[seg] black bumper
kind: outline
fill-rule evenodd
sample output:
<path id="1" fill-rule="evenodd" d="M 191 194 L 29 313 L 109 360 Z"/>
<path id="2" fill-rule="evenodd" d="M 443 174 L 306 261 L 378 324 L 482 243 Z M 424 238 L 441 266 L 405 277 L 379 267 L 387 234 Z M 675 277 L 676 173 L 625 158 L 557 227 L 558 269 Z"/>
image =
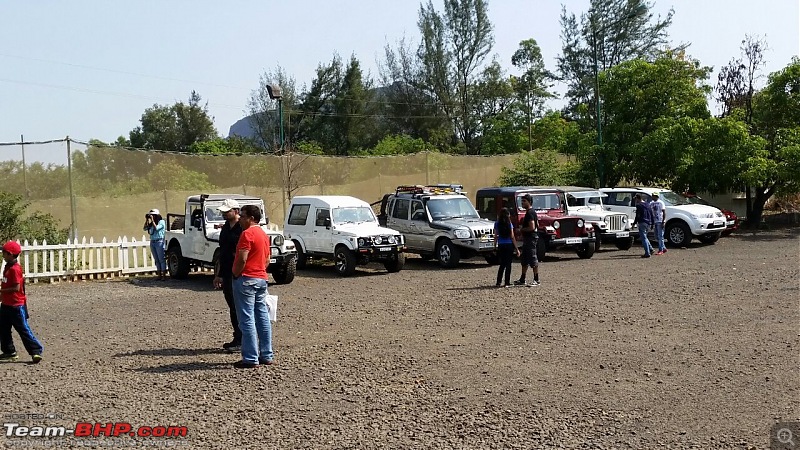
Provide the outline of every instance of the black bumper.
<path id="1" fill-rule="evenodd" d="M 636 233 L 628 231 L 621 232 L 609 232 L 600 234 L 601 243 L 615 243 L 621 240 L 628 240 L 632 238 Z M 618 236 L 618 233 L 628 233 L 628 236 Z"/>
<path id="2" fill-rule="evenodd" d="M 391 246 L 379 246 L 363 247 L 359 248 L 357 253 L 362 258 L 366 258 L 369 262 L 393 260 L 396 259 L 398 255 L 404 252 L 404 245 L 393 245 Z"/>
<path id="3" fill-rule="evenodd" d="M 581 246 L 585 244 L 590 244 L 596 241 L 596 237 L 575 237 L 573 238 L 554 238 L 548 239 L 546 243 L 548 249 L 552 249 L 559 248 L 565 246 Z M 580 242 L 576 241 L 580 238 Z"/>

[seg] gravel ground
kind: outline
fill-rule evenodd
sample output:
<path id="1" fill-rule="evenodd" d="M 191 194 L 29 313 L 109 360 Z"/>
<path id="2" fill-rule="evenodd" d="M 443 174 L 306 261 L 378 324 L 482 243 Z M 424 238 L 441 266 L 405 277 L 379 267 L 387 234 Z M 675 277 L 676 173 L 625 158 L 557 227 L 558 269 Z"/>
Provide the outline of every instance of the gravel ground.
<path id="1" fill-rule="evenodd" d="M 222 292 L 210 290 L 211 276 L 196 274 L 185 281 L 156 282 L 150 279 L 29 285 L 33 328 L 45 344 L 45 361 L 38 365 L 4 363 L 3 413 L 8 414 L 56 412 L 64 418 L 20 421 L 32 425 L 73 425 L 79 421 L 128 422 L 136 426 L 175 425 L 189 427 L 184 449 L 342 448 L 768 448 L 770 427 L 776 420 L 800 420 L 798 353 L 800 241 L 797 229 L 725 237 L 713 246 L 694 245 L 643 261 L 638 246 L 628 252 L 605 250 L 586 261 L 564 252 L 542 263 L 542 286 L 494 289 L 495 268 L 476 260 L 449 271 L 412 257 L 402 272 L 390 275 L 372 266 L 345 280 L 334 275 L 332 267 L 315 267 L 301 273 L 292 284 L 269 289 L 280 297 L 279 320 L 274 327 L 277 365 L 246 371 L 230 367 L 237 357 L 217 350 L 230 334 Z M 8 446 L 24 441 L 2 438 Z"/>

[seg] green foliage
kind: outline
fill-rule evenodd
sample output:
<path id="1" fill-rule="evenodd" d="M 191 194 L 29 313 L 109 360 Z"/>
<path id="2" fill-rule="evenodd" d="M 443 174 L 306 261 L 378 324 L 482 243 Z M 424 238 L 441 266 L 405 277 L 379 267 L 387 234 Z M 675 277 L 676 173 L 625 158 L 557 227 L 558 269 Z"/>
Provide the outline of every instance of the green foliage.
<path id="1" fill-rule="evenodd" d="M 189 153 L 208 154 L 245 154 L 260 153 L 265 150 L 255 145 L 255 143 L 247 139 L 237 136 L 233 136 L 226 138 L 217 138 L 210 140 L 195 142 L 189 148 Z"/>
<path id="2" fill-rule="evenodd" d="M 300 95 L 297 90 L 295 78 L 287 74 L 286 69 L 278 65 L 273 71 L 267 71 L 260 76 L 258 89 L 252 92 L 248 104 L 248 110 L 255 133 L 255 145 L 263 149 L 270 150 L 278 148 L 280 144 L 280 115 L 278 99 L 272 99 L 269 94 L 268 86 L 275 86 L 280 88 L 281 94 L 280 106 L 283 110 L 284 142 L 297 142 L 298 125 L 302 116 L 292 113 L 298 110 L 300 102 Z"/>
<path id="3" fill-rule="evenodd" d="M 200 106 L 201 97 L 193 90 L 188 103 L 178 102 L 171 106 L 155 105 L 144 112 L 141 118 L 141 126 L 137 127 L 130 132 L 130 143 L 133 147 L 159 150 L 187 152 L 194 143 L 213 139 L 218 137 L 212 118 L 208 115 L 207 105 Z"/>
<path id="4" fill-rule="evenodd" d="M 163 161 L 154 166 L 147 177 L 147 187 L 141 192 L 170 190 L 187 191 L 209 191 L 215 189 L 214 185 L 210 183 L 206 174 L 189 170 L 175 162 L 169 161 Z"/>
<path id="5" fill-rule="evenodd" d="M 68 229 L 61 229 L 57 220 L 51 214 L 35 211 L 25 216 L 29 205 L 18 195 L 0 191 L 0 242 L 18 239 L 22 241 L 26 239 L 30 241 L 47 239 L 48 243 L 65 243 L 68 236 Z"/>
<path id="6" fill-rule="evenodd" d="M 424 151 L 435 151 L 435 149 L 423 140 L 418 138 L 413 138 L 407 135 L 389 135 L 380 140 L 372 149 L 362 152 L 362 154 L 379 156 L 390 155 L 398 155 L 416 153 Z"/>
<path id="7" fill-rule="evenodd" d="M 558 154 L 551 150 L 541 149 L 530 152 L 524 151 L 515 158 L 511 168 L 505 167 L 501 170 L 501 176 L 498 182 L 501 186 L 539 186 L 570 185 L 575 183 L 575 178 L 570 178 L 577 175 L 579 168 L 574 164 L 561 164 L 558 160 Z"/>

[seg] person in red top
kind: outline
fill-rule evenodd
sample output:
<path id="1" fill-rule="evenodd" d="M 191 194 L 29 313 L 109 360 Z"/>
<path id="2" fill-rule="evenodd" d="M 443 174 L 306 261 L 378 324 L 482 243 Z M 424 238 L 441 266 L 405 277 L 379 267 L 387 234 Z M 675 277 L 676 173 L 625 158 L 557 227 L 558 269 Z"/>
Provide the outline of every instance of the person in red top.
<path id="1" fill-rule="evenodd" d="M 22 340 L 25 348 L 32 358 L 32 363 L 39 363 L 42 359 L 43 346 L 36 338 L 28 324 L 27 300 L 25 294 L 23 273 L 17 259 L 21 251 L 20 245 L 14 241 L 9 241 L 2 246 L 2 253 L 5 263 L 0 290 L 0 348 L 2 352 L 0 356 L 0 361 L 12 361 L 18 359 L 12 336 L 12 328 L 16 329 Z"/>
<path id="2" fill-rule="evenodd" d="M 255 205 L 246 205 L 241 208 L 239 222 L 243 230 L 238 243 L 232 271 L 234 298 L 239 326 L 242 336 L 241 347 L 242 359 L 233 365 L 237 368 L 254 368 L 261 364 L 269 365 L 273 363 L 274 356 L 272 348 L 272 332 L 266 300 L 267 292 L 267 268 L 270 256 L 270 244 L 269 237 L 259 225 L 261 218 L 261 209 Z"/>

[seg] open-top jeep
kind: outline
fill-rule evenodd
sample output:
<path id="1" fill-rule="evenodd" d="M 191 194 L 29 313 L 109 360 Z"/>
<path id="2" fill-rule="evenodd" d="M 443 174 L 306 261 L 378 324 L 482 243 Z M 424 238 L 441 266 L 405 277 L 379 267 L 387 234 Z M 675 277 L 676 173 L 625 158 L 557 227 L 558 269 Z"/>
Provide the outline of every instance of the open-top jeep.
<path id="1" fill-rule="evenodd" d="M 525 211 L 522 206 L 522 197 L 527 194 L 532 195 L 532 209 L 536 211 L 539 222 L 537 256 L 541 261 L 547 252 L 566 247 L 575 251 L 580 258 L 591 258 L 595 251 L 594 227 L 583 218 L 567 214 L 564 193 L 555 187 L 517 187 L 490 187 L 479 189 L 476 194 L 476 204 L 482 217 L 494 221 L 504 207 L 508 209 L 514 226 L 516 240 L 521 241 L 519 230 Z"/>
<path id="2" fill-rule="evenodd" d="M 441 184 L 429 186 L 414 185 L 397 187 L 395 193 L 385 195 L 380 202 L 379 221 L 389 228 L 399 231 L 404 235 L 409 252 L 420 254 L 425 259 L 436 258 L 443 267 L 456 267 L 461 259 L 480 255 L 485 257 L 492 264 L 495 257 L 493 227 L 493 222 L 481 218 L 460 185 Z"/>
<path id="3" fill-rule="evenodd" d="M 562 186 L 558 188 L 566 194 L 567 214 L 581 217 L 594 227 L 596 242 L 596 250 L 600 248 L 601 243 L 614 244 L 619 250 L 629 250 L 632 246 L 634 238 L 630 231 L 631 227 L 629 217 L 623 213 L 609 211 L 610 208 L 604 205 L 603 198 L 608 196 L 595 189 L 586 187 Z"/>
<path id="4" fill-rule="evenodd" d="M 304 268 L 308 260 L 313 258 L 333 260 L 338 273 L 344 277 L 354 274 L 357 265 L 373 262 L 381 262 L 389 273 L 399 272 L 404 266 L 405 261 L 404 246 L 404 237 L 396 231 L 381 227 L 370 205 L 362 200 L 348 196 L 297 196 L 292 199 L 284 230 L 288 239 L 292 240 L 298 252 L 298 268 Z"/>
<path id="5" fill-rule="evenodd" d="M 241 205 L 258 205 L 262 212 L 261 226 L 270 238 L 271 253 L 268 269 L 277 284 L 287 284 L 293 281 L 296 270 L 296 252 L 293 243 L 285 239 L 282 233 L 269 226 L 262 199 L 256 197 L 234 194 L 203 194 L 188 197 L 185 204 L 185 212 L 181 214 L 167 214 L 167 229 L 165 233 L 167 267 L 171 277 L 178 279 L 185 278 L 193 267 L 215 268 L 219 260 L 219 235 L 225 220 L 217 209 L 227 199 L 234 199 Z"/>

